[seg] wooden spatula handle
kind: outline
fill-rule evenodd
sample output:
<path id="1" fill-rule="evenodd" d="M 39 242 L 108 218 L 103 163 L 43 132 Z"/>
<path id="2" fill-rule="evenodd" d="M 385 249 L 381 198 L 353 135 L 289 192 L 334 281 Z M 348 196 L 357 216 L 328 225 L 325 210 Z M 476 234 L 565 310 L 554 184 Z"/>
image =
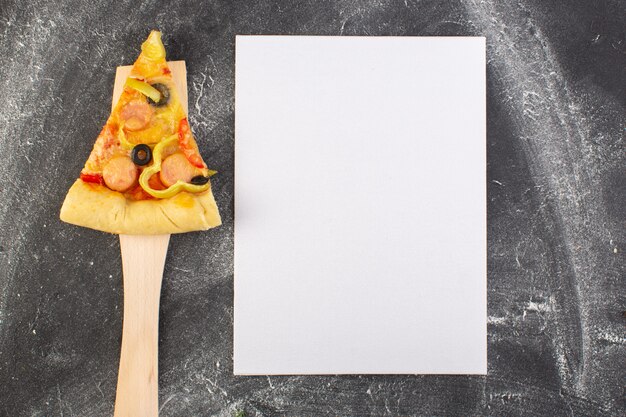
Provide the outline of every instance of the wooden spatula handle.
<path id="1" fill-rule="evenodd" d="M 114 417 L 158 417 L 158 328 L 160 292 L 163 272 L 170 235 L 141 236 L 127 235 L 120 235 L 120 243 L 122 255 L 124 298 L 123 329 L 120 361 Z"/>

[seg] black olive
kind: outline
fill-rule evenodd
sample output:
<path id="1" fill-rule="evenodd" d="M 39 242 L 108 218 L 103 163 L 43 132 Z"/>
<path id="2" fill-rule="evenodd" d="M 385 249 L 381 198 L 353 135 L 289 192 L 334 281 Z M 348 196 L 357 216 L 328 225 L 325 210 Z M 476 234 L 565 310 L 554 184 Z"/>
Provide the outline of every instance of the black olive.
<path id="1" fill-rule="evenodd" d="M 147 165 L 151 161 L 152 157 L 152 152 L 149 146 L 145 144 L 138 144 L 132 149 L 131 156 L 132 161 L 137 165 L 142 166 Z"/>
<path id="2" fill-rule="evenodd" d="M 197 185 L 203 185 L 209 182 L 209 177 L 201 176 L 203 175 L 199 175 L 194 177 L 190 180 L 191 185 L 192 184 Z"/>
<path id="3" fill-rule="evenodd" d="M 147 99 L 148 103 L 154 106 L 159 107 L 166 105 L 169 101 L 170 93 L 168 88 L 165 84 L 160 83 L 156 83 L 151 85 L 161 93 L 161 97 L 159 101 L 157 102 L 153 101 L 151 98 L 147 97 Z"/>

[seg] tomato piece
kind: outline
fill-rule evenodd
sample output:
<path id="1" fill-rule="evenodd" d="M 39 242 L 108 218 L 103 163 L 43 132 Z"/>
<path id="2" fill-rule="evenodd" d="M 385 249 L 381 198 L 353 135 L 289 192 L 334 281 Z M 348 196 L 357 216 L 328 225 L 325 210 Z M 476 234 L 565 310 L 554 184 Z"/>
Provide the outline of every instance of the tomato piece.
<path id="1" fill-rule="evenodd" d="M 179 124 L 178 133 L 179 146 L 181 150 L 184 154 L 190 163 L 196 167 L 201 168 L 206 168 L 198 149 L 197 145 L 194 140 L 188 123 L 186 118 L 182 118 Z"/>
<path id="2" fill-rule="evenodd" d="M 148 200 L 155 198 L 152 196 L 143 189 L 139 183 L 135 187 L 126 192 L 127 197 L 131 198 L 133 200 Z M 160 180 L 158 175 L 156 174 L 150 177 L 149 182 L 150 187 L 156 190 L 162 190 L 167 188 Z"/>
<path id="3" fill-rule="evenodd" d="M 153 198 L 151 195 L 146 192 L 145 191 L 138 183 L 135 187 L 130 190 L 126 192 L 126 196 L 133 200 L 148 200 Z"/>
<path id="4" fill-rule="evenodd" d="M 151 177 L 150 178 L 148 182 L 151 188 L 157 190 L 163 190 L 167 188 L 162 182 L 159 177 L 160 176 L 155 174 Z"/>
<path id="5" fill-rule="evenodd" d="M 83 182 L 90 183 L 101 184 L 103 186 L 104 182 L 102 175 L 98 174 L 88 174 L 82 173 L 80 174 L 80 178 Z"/>

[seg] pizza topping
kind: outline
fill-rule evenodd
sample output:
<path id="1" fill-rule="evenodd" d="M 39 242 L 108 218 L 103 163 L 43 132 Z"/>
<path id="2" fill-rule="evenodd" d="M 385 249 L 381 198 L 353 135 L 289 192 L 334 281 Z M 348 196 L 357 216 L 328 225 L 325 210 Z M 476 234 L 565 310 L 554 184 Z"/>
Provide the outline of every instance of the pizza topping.
<path id="1" fill-rule="evenodd" d="M 191 164 L 199 168 L 207 168 L 203 161 L 199 153 L 198 147 L 194 140 L 188 123 L 186 118 L 184 118 L 180 121 L 178 130 L 179 146 Z"/>
<path id="2" fill-rule="evenodd" d="M 205 191 L 210 188 L 210 182 L 203 185 L 196 185 L 185 182 L 181 180 L 177 180 L 174 184 L 163 190 L 154 189 L 149 182 L 150 178 L 161 170 L 162 166 L 161 162 L 164 149 L 176 142 L 178 135 L 172 135 L 157 144 L 153 151 L 153 164 L 143 170 L 139 178 L 139 182 L 142 188 L 150 195 L 157 198 L 169 198 L 182 191 L 197 193 Z M 213 171 L 209 171 L 205 169 L 204 172 L 208 171 L 208 175 L 212 175 Z M 159 175 L 162 181 L 164 179 Z"/>
<path id="3" fill-rule="evenodd" d="M 119 127 L 117 137 L 119 142 L 122 147 L 123 148 L 129 150 L 133 149 L 134 145 L 133 143 L 129 142 L 127 138 L 126 137 L 123 127 L 123 121 Z"/>
<path id="4" fill-rule="evenodd" d="M 130 158 L 126 156 L 117 156 L 112 158 L 104 168 L 102 176 L 106 185 L 113 190 L 123 192 L 129 189 L 135 182 L 137 180 L 138 174 L 136 166 Z"/>
<path id="5" fill-rule="evenodd" d="M 80 175 L 80 179 L 85 182 L 90 183 L 100 184 L 104 184 L 103 180 L 102 175 L 98 174 L 89 174 L 81 173 Z"/>
<path id="6" fill-rule="evenodd" d="M 181 192 L 200 193 L 210 189 L 209 177 L 216 172 L 208 170 L 200 154 L 189 124 L 179 103 L 173 96 L 171 73 L 165 61 L 165 52 L 158 32 L 153 32 L 142 46 L 142 53 L 126 82 L 124 94 L 112 120 L 103 130 L 81 177 L 84 182 L 104 185 L 113 190 L 140 198 L 169 198 Z"/>
<path id="7" fill-rule="evenodd" d="M 152 175 L 148 181 L 149 186 L 153 189 L 158 190 L 163 190 L 167 188 L 168 187 L 164 185 L 160 179 L 160 176 L 155 174 L 156 175 Z"/>
<path id="8" fill-rule="evenodd" d="M 151 119 L 153 114 L 153 108 L 145 102 L 138 100 L 133 100 L 128 103 L 121 109 L 120 116 L 123 122 L 123 126 L 126 130 L 133 131 L 141 130 L 147 126 Z"/>
<path id="9" fill-rule="evenodd" d="M 168 186 L 168 187 L 173 185 L 178 181 L 189 182 L 194 175 L 197 175 L 197 168 L 190 164 L 184 154 L 177 152 L 163 160 L 160 173 L 160 178 L 164 185 Z"/>
<path id="10" fill-rule="evenodd" d="M 157 31 L 152 31 L 146 41 L 141 45 L 142 53 L 147 59 L 153 60 L 159 60 L 165 58 L 165 49 L 161 41 L 161 33 Z"/>
<path id="11" fill-rule="evenodd" d="M 161 114 L 155 114 L 147 126 L 140 130 L 136 131 L 126 131 L 125 133 L 127 141 L 133 144 L 131 148 L 136 144 L 144 143 L 145 144 L 155 144 L 175 133 L 171 121 L 166 117 Z"/>
<path id="12" fill-rule="evenodd" d="M 131 152 L 131 158 L 134 163 L 139 166 L 143 166 L 148 164 L 152 158 L 152 152 L 149 146 L 145 144 L 139 144 L 134 147 Z"/>
<path id="13" fill-rule="evenodd" d="M 135 186 L 130 189 L 125 193 L 127 197 L 133 200 L 147 200 L 155 198 L 149 194 L 142 188 L 140 184 L 136 184 Z M 162 184 L 159 178 L 159 175 L 153 175 L 148 182 L 151 188 L 157 190 L 162 190 L 168 188 Z"/>
<path id="14" fill-rule="evenodd" d="M 148 96 L 147 99 L 148 103 L 154 106 L 159 107 L 166 105 L 169 101 L 170 93 L 169 88 L 164 84 L 160 83 L 152 84 L 152 87 L 159 91 L 160 95 L 161 96 L 159 100 L 154 100 Z"/>
<path id="15" fill-rule="evenodd" d="M 208 176 L 199 175 L 192 178 L 191 177 L 190 183 L 196 185 L 203 185 L 210 181 Z"/>
<path id="16" fill-rule="evenodd" d="M 153 86 L 146 82 L 138 79 L 129 77 L 126 82 L 126 86 L 131 88 L 141 93 L 151 99 L 155 102 L 159 102 L 161 99 L 161 92 Z"/>

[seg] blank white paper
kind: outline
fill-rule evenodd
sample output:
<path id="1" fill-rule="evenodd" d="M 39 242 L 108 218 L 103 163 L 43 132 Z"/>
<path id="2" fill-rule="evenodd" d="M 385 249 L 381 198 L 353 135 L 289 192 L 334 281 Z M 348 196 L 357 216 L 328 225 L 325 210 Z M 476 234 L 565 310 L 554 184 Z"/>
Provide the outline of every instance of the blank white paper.
<path id="1" fill-rule="evenodd" d="M 236 37 L 234 370 L 234 374 L 485 374 L 487 369 L 486 324 L 486 140 L 485 38 L 249 36 Z"/>

